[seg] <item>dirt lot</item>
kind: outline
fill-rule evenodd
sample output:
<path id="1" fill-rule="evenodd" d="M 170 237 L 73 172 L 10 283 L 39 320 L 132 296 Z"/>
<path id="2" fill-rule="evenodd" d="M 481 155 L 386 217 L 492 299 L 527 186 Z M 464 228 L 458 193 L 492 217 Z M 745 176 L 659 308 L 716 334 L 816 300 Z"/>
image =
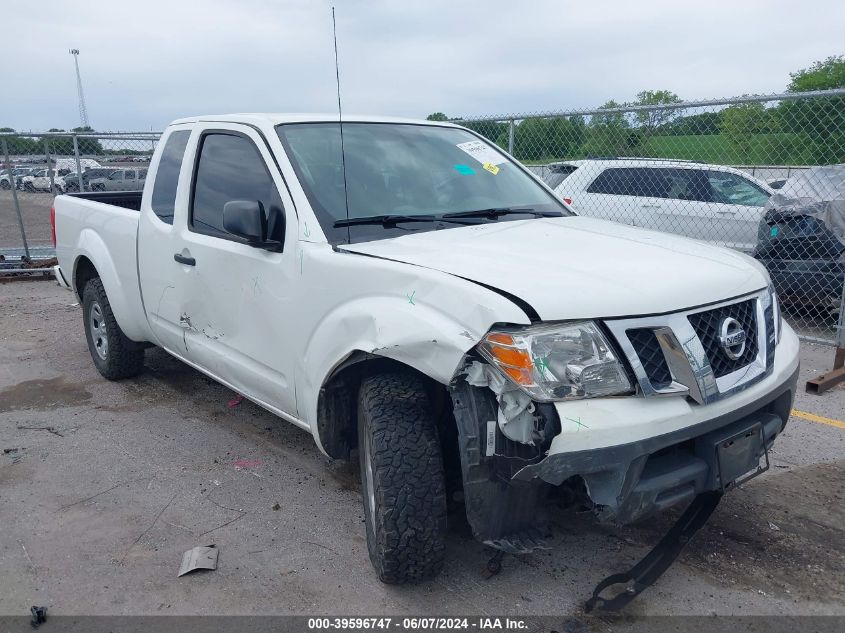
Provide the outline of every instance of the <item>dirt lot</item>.
<path id="1" fill-rule="evenodd" d="M 72 294 L 44 281 L 0 285 L 0 533 L 0 614 L 26 614 L 31 604 L 49 605 L 51 614 L 312 614 L 437 613 L 577 614 L 596 582 L 612 572 L 625 570 L 657 541 L 669 523 L 669 517 L 634 528 L 598 527 L 589 516 L 561 512 L 551 550 L 528 556 L 505 558 L 502 573 L 488 580 L 481 574 L 490 553 L 470 538 L 465 524 L 456 519 L 449 535 L 447 569 L 435 581 L 412 587 L 388 587 L 376 581 L 367 559 L 357 467 L 321 456 L 309 435 L 249 403 L 228 407 L 234 394 L 155 349 L 147 351 L 147 371 L 137 379 L 111 384 L 96 374 L 84 342 L 80 311 Z M 709 522 L 661 580 L 629 606 L 632 614 L 845 614 L 845 429 L 794 416 L 774 449 L 771 471 L 728 495 Z M 183 552 L 194 545 L 214 543 L 220 548 L 219 570 L 175 578 Z M 795 409 L 841 420 L 845 411 L 845 389 L 836 389 L 817 398 L 800 394 Z M 832 350 L 808 345 L 803 350 L 802 381 L 830 367 Z"/>
<path id="2" fill-rule="evenodd" d="M 17 194 L 29 246 L 49 246 L 51 241 L 50 211 L 54 195 L 46 193 L 33 193 L 18 191 Z M 13 199 L 13 192 L 6 190 L 0 190 L 0 249 L 8 247 L 22 247 L 23 245 Z"/>

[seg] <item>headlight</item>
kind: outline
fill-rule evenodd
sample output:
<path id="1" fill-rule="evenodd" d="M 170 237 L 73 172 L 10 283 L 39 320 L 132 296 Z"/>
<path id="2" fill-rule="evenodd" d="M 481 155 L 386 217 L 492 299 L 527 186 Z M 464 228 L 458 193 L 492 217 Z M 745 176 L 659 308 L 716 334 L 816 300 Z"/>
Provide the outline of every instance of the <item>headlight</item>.
<path id="1" fill-rule="evenodd" d="M 775 345 L 779 344 L 782 330 L 782 315 L 779 303 L 779 300 L 773 286 L 769 286 L 770 300 L 772 304 L 773 314 L 773 320 L 775 331 Z"/>
<path id="2" fill-rule="evenodd" d="M 632 388 L 624 368 L 596 324 L 589 320 L 562 324 L 534 326 L 511 330 L 492 330 L 479 345 L 479 352 L 510 380 L 537 401 L 548 401 L 588 398 L 632 392 Z"/>

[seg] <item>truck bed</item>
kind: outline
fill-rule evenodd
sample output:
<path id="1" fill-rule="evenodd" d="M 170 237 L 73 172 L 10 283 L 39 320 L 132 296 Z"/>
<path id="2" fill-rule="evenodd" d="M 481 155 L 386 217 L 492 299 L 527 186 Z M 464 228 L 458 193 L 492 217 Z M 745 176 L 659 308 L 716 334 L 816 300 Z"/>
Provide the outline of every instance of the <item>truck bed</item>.
<path id="1" fill-rule="evenodd" d="M 129 339 L 140 341 L 149 340 L 149 331 L 140 292 L 137 263 L 137 238 L 142 192 L 96 192 L 59 195 L 54 201 L 55 217 L 56 255 L 68 282 L 77 292 L 81 300 L 84 288 L 80 286 L 78 272 L 88 266 L 93 266 L 105 287 L 115 318 Z"/>
<path id="2" fill-rule="evenodd" d="M 110 191 L 108 192 L 86 192 L 65 194 L 73 198 L 87 200 L 124 208 L 140 212 L 142 196 L 143 191 Z"/>

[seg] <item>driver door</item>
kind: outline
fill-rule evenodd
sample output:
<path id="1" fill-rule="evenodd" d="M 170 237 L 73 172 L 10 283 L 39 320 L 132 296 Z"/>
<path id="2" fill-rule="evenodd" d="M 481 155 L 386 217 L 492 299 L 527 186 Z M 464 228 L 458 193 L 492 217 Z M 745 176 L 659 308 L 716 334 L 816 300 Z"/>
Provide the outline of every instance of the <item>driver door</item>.
<path id="1" fill-rule="evenodd" d="M 298 277 L 295 263 L 296 217 L 286 189 L 265 141 L 259 132 L 245 125 L 217 123 L 195 131 L 196 145 L 190 193 L 185 210 L 176 212 L 170 262 L 176 282 L 175 297 L 184 350 L 179 350 L 187 359 L 250 398 L 294 416 L 297 412 L 294 388 L 294 369 L 293 340 L 297 336 L 294 284 Z M 247 244 L 245 240 L 228 232 L 224 227 L 223 210 L 225 203 L 236 200 L 262 202 L 268 221 L 269 237 L 281 243 L 281 252 Z"/>

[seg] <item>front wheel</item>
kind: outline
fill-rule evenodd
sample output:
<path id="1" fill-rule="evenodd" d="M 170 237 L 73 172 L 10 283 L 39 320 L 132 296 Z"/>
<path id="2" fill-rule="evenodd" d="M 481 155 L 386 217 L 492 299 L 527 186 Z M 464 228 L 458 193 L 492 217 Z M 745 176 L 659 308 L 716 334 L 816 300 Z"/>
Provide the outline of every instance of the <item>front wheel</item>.
<path id="1" fill-rule="evenodd" d="M 88 281 L 83 292 L 83 313 L 85 333 L 90 353 L 94 363 L 101 375 L 110 380 L 117 380 L 135 376 L 143 370 L 144 347 L 128 339 L 117 324 L 100 278 L 96 277 Z"/>
<path id="2" fill-rule="evenodd" d="M 415 376 L 398 373 L 383 373 L 366 378 L 362 383 L 359 396 L 358 423 L 358 438 L 367 541 L 370 560 L 380 579 L 389 584 L 416 582 L 432 578 L 440 572 L 444 562 L 447 507 L 442 456 L 436 426 L 435 416 L 422 381 Z"/>

